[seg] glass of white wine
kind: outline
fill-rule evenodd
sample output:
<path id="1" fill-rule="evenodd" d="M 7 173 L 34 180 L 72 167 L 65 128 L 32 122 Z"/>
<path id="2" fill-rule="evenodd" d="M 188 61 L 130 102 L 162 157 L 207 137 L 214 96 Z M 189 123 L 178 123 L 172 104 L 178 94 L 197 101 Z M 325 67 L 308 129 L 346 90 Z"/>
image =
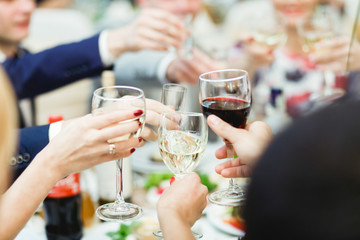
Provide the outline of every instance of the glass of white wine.
<path id="1" fill-rule="evenodd" d="M 117 123 L 120 124 L 127 124 L 131 121 L 136 121 L 140 123 L 138 130 L 134 133 L 108 140 L 109 145 L 133 137 L 139 137 L 143 129 L 145 121 L 145 99 L 143 91 L 137 88 L 125 86 L 112 86 L 110 87 L 105 87 L 95 90 L 93 94 L 92 105 L 92 114 L 97 115 L 109 112 L 128 110 L 132 108 L 135 110 L 143 110 L 140 115 L 128 120 Z M 117 169 L 116 198 L 115 202 L 102 205 L 96 210 L 96 215 L 101 219 L 105 221 L 121 222 L 130 221 L 140 218 L 143 214 L 142 208 L 134 204 L 126 203 L 123 196 L 123 184 L 122 173 L 123 159 L 116 160 Z"/>
<path id="2" fill-rule="evenodd" d="M 158 135 L 159 133 L 158 143 L 161 156 L 164 162 L 171 172 L 174 173 L 176 178 L 181 178 L 195 169 L 204 153 L 207 144 L 208 130 L 205 117 L 201 113 L 189 112 L 166 112 L 162 114 Z M 155 236 L 162 238 L 162 234 L 161 230 L 153 232 Z M 199 233 L 193 232 L 195 238 L 200 239 L 203 235 Z"/>

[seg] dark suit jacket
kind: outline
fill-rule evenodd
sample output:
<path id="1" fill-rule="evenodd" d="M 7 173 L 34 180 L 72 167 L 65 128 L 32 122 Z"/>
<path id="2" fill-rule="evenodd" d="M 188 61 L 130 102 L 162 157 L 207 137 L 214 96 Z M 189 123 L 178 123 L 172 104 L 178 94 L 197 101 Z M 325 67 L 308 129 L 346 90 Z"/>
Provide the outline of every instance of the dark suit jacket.
<path id="1" fill-rule="evenodd" d="M 20 55 L 6 60 L 3 64 L 3 66 L 11 81 L 18 99 L 31 98 L 43 93 L 50 91 L 83 78 L 99 75 L 104 69 L 99 52 L 98 41 L 99 35 L 97 35 L 79 42 L 62 45 L 34 54 L 25 51 Z M 18 177 L 21 173 L 28 165 L 38 152 L 42 150 L 48 143 L 48 130 L 49 126 L 42 126 L 38 127 L 24 128 L 19 131 L 19 140 L 18 155 L 10 160 L 14 170 L 14 178 Z"/>
<path id="2" fill-rule="evenodd" d="M 35 54 L 25 52 L 22 56 L 7 59 L 3 65 L 14 87 L 18 99 L 30 98 L 66 85 L 79 79 L 99 75 L 104 68 L 99 54 L 98 41 L 99 35 L 92 37 L 79 42 L 61 45 Z"/>

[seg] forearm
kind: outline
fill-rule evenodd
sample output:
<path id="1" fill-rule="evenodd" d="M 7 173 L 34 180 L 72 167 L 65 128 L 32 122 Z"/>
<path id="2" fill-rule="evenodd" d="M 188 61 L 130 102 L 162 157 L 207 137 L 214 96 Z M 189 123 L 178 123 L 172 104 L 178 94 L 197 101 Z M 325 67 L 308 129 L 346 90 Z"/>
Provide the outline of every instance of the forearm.
<path id="1" fill-rule="evenodd" d="M 174 217 L 170 214 L 167 214 L 166 217 L 159 218 L 160 223 L 160 227 L 162 231 L 165 240 L 193 240 L 195 239 L 190 227 L 179 218 L 178 217 Z"/>
<path id="2" fill-rule="evenodd" d="M 53 171 L 46 164 L 42 164 L 41 158 L 47 157 L 40 153 L 21 175 L 3 195 L 0 204 L 0 222 L 2 223 L 0 226 L 0 239 L 13 239 L 24 226 L 34 213 L 51 189 L 61 177 Z"/>

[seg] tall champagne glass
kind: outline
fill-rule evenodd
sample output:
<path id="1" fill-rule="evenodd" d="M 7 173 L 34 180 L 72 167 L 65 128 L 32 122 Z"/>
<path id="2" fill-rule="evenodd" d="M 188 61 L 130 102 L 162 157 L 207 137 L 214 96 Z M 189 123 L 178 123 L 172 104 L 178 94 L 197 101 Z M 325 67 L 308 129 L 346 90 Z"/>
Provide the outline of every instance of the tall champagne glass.
<path id="1" fill-rule="evenodd" d="M 208 130 L 205 118 L 201 113 L 189 112 L 163 112 L 158 133 L 159 134 L 158 141 L 161 156 L 164 162 L 171 172 L 175 174 L 176 178 L 181 178 L 195 169 L 199 162 L 205 150 L 207 144 Z M 161 230 L 153 232 L 155 236 L 162 238 L 162 234 Z M 195 238 L 200 239 L 203 235 L 199 233 L 193 232 Z"/>
<path id="2" fill-rule="evenodd" d="M 135 118 L 118 123 L 121 124 L 125 124 L 131 121 L 138 121 L 141 125 L 138 130 L 134 133 L 108 140 L 109 146 L 109 152 L 116 151 L 116 149 L 111 149 L 110 146 L 115 143 L 133 137 L 139 137 L 144 126 L 145 118 L 145 109 L 146 111 L 144 94 L 142 90 L 137 88 L 125 86 L 114 86 L 101 88 L 94 90 L 92 102 L 92 113 L 95 115 L 107 112 L 119 111 L 132 108 L 142 110 L 143 114 Z M 121 222 L 134 220 L 142 216 L 143 211 L 139 206 L 125 202 L 123 195 L 123 184 L 122 173 L 123 159 L 116 160 L 117 169 L 116 198 L 115 202 L 102 205 L 96 210 L 96 214 L 101 220 L 108 221 Z"/>
<path id="3" fill-rule="evenodd" d="M 200 76 L 200 87 L 199 98 L 203 113 L 207 117 L 212 114 L 216 115 L 234 127 L 239 128 L 244 128 L 246 124 L 248 116 L 250 112 L 251 104 L 251 89 L 248 74 L 246 71 L 238 69 L 224 69 L 205 73 Z M 230 179 L 228 188 L 217 191 L 209 195 L 208 196 L 209 201 L 215 204 L 225 206 L 238 206 L 245 198 L 245 191 L 239 186 L 235 184 L 233 179 Z M 234 151 L 231 143 L 224 139 L 227 149 L 227 157 L 230 159 L 234 158 Z"/>

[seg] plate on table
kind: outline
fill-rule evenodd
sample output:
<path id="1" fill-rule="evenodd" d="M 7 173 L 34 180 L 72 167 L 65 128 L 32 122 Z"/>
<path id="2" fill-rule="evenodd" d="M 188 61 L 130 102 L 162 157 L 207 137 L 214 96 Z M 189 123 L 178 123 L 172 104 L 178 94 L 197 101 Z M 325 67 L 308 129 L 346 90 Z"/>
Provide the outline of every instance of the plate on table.
<path id="1" fill-rule="evenodd" d="M 231 235 L 243 237 L 245 234 L 245 232 L 224 221 L 225 218 L 226 220 L 230 216 L 228 207 L 218 206 L 211 204 L 207 206 L 206 212 L 208 221 L 215 227 L 219 230 Z"/>
<path id="2" fill-rule="evenodd" d="M 157 142 L 147 142 L 144 147 L 138 148 L 137 148 L 135 152 L 132 154 L 131 159 L 131 164 L 132 170 L 137 172 L 144 173 L 149 173 L 156 172 L 160 171 L 165 172 L 169 171 L 165 164 L 161 161 L 155 161 L 151 160 L 152 157 L 160 155 L 159 151 L 158 144 Z"/>

